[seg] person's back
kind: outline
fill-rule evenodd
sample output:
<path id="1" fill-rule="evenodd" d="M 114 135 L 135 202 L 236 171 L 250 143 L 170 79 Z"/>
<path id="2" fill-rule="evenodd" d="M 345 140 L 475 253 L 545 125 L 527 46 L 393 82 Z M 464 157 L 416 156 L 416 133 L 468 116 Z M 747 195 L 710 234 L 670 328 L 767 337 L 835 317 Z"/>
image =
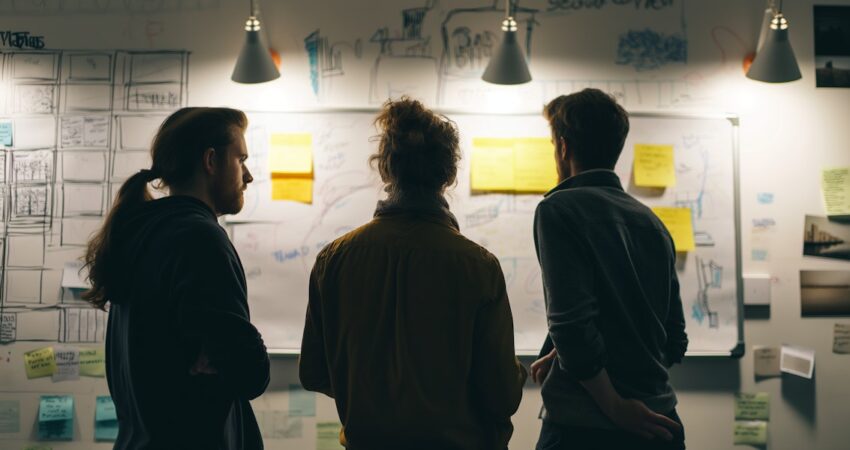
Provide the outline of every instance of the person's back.
<path id="1" fill-rule="evenodd" d="M 546 258 L 572 258 L 587 265 L 582 274 L 593 274 L 592 294 L 596 300 L 598 341 L 582 339 L 569 348 L 568 356 L 575 360 L 575 367 L 591 367 L 597 362 L 604 365 L 614 386 L 622 396 L 640 400 L 654 411 L 666 414 L 676 407 L 676 397 L 668 381 L 667 367 L 680 360 L 684 350 L 683 335 L 676 335 L 675 330 L 684 325 L 680 305 L 670 299 L 678 299 L 678 285 L 675 274 L 675 254 L 671 239 L 664 226 L 648 207 L 637 201 L 623 190 L 616 174 L 611 171 L 589 171 L 572 177 L 547 196 L 538 207 L 538 223 L 558 215 L 561 233 L 570 233 L 577 244 L 573 255 L 552 255 L 543 250 L 542 264 L 555 264 Z M 574 425 L 605 428 L 616 427 L 595 404 L 589 394 L 573 375 L 556 365 L 541 389 L 549 416 Z M 552 245 L 551 239 L 559 239 L 554 232 L 545 238 L 538 238 L 540 247 Z M 557 314 L 558 305 L 554 305 L 550 314 Z"/>
<path id="2" fill-rule="evenodd" d="M 247 154 L 239 130 L 244 128 L 244 115 L 234 110 L 189 108 L 176 113 L 163 124 L 153 146 L 154 169 L 141 171 L 125 183 L 103 230 L 91 241 L 87 258 L 94 287 L 86 294 L 96 306 L 110 305 L 106 344 L 107 378 L 120 424 L 115 449 L 262 449 L 262 440 L 248 400 L 261 395 L 269 381 L 269 362 L 261 336 L 249 321 L 245 279 L 241 263 L 224 230 L 217 224 L 217 215 L 237 212 L 242 204 L 241 192 L 252 177 L 240 168 Z M 158 177 L 171 189 L 171 196 L 152 201 L 143 186 Z M 201 151 L 218 175 L 201 182 L 193 175 L 203 165 Z M 209 129 L 211 123 L 222 122 L 218 135 Z"/>
<path id="3" fill-rule="evenodd" d="M 442 196 L 442 188 L 453 181 L 456 155 L 444 162 L 452 167 L 433 189 L 411 193 L 413 189 L 391 190 L 388 200 L 380 202 L 372 221 L 329 244 L 318 256 L 311 276 L 310 299 L 300 362 L 301 381 L 306 388 L 327 393 L 335 399 L 349 449 L 504 449 L 512 431 L 510 416 L 518 409 L 525 373 L 514 357 L 512 320 L 503 275 L 497 259 L 481 247 L 463 237 Z M 416 129 L 418 119 L 406 115 L 429 114 L 416 102 L 404 101 L 388 105 L 386 115 Z M 407 140 L 396 135 L 395 146 Z M 448 128 L 448 122 L 432 126 Z M 448 146 L 456 150 L 456 138 Z M 417 148 L 396 151 L 424 151 Z M 389 178 L 382 166 L 382 178 Z"/>
<path id="4" fill-rule="evenodd" d="M 629 129 L 628 114 L 608 95 L 592 88 L 550 101 L 544 110 L 551 127 L 560 182 L 538 205 L 535 215 L 535 244 L 543 278 L 549 332 L 539 360 L 532 365 L 532 377 L 543 384 L 544 420 L 537 449 L 645 448 L 684 449 L 684 434 L 676 410 L 676 396 L 668 381 L 667 367 L 681 360 L 688 345 L 675 265 L 675 247 L 669 233 L 652 211 L 625 192 L 614 169 Z"/>

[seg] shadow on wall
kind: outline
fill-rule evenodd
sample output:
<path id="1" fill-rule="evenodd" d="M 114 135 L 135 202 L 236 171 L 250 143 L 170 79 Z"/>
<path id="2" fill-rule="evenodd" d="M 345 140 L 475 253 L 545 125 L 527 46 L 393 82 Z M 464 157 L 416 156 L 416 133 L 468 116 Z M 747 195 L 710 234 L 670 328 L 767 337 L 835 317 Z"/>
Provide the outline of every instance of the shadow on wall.
<path id="1" fill-rule="evenodd" d="M 740 390 L 740 360 L 729 358 L 697 357 L 686 357 L 682 364 L 674 366 L 670 371 L 670 381 L 676 391 L 703 391 L 736 392 Z"/>
<path id="2" fill-rule="evenodd" d="M 801 419 L 811 426 L 816 425 L 816 372 L 811 379 L 807 379 L 794 375 L 782 373 L 782 385 L 781 392 L 783 401 L 793 409 Z"/>

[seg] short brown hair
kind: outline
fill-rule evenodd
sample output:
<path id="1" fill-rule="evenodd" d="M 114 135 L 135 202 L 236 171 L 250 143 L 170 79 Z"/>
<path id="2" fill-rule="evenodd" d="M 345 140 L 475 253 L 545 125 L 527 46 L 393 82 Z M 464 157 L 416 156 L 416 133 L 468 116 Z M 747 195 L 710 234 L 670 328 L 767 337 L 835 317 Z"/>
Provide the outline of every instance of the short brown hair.
<path id="1" fill-rule="evenodd" d="M 629 131 L 629 122 L 628 113 L 617 103 L 613 97 L 597 89 L 588 88 L 576 93 L 558 96 L 544 107 L 544 115 L 549 123 L 555 139 L 563 138 L 573 153 L 576 161 L 583 170 L 599 168 L 613 168 L 616 164 Z"/>
<path id="2" fill-rule="evenodd" d="M 378 151 L 369 158 L 370 164 L 375 164 L 384 183 L 386 191 L 391 194 L 401 192 L 440 193 L 447 187 L 455 182 L 457 173 L 457 164 L 460 159 L 458 130 L 454 122 L 425 108 L 421 102 L 403 96 L 400 100 L 385 102 L 381 111 L 375 120 L 375 124 L 379 131 L 378 140 Z"/>

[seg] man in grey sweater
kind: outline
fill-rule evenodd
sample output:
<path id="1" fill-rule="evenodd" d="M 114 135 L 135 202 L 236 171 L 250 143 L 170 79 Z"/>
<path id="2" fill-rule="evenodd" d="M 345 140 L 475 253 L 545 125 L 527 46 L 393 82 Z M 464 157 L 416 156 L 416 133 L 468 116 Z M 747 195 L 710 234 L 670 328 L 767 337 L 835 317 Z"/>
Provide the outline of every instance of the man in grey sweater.
<path id="1" fill-rule="evenodd" d="M 628 114 L 608 95 L 593 88 L 557 98 L 544 107 L 556 149 L 556 161 L 561 182 L 540 202 L 535 214 L 534 237 L 544 285 L 549 332 L 539 358 L 532 366 L 532 379 L 541 383 L 545 411 L 537 449 L 684 449 L 684 431 L 675 409 L 676 396 L 668 381 L 668 368 L 682 359 L 688 344 L 675 267 L 676 250 L 668 231 L 652 211 L 625 192 L 614 169 L 629 130 Z"/>

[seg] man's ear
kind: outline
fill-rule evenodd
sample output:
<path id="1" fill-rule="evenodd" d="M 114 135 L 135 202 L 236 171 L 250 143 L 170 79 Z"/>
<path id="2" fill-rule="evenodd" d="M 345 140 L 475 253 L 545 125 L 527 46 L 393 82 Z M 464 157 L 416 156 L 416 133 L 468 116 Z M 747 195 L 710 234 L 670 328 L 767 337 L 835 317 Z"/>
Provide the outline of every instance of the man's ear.
<path id="1" fill-rule="evenodd" d="M 562 161 L 568 162 L 570 156 L 569 149 L 565 140 L 563 137 L 558 137 L 558 146 L 559 156 Z"/>
<path id="2" fill-rule="evenodd" d="M 216 150 L 210 146 L 209 148 L 205 149 L 203 154 L 202 161 L 202 165 L 204 172 L 210 175 L 215 175 L 217 167 L 216 164 L 217 159 Z"/>

